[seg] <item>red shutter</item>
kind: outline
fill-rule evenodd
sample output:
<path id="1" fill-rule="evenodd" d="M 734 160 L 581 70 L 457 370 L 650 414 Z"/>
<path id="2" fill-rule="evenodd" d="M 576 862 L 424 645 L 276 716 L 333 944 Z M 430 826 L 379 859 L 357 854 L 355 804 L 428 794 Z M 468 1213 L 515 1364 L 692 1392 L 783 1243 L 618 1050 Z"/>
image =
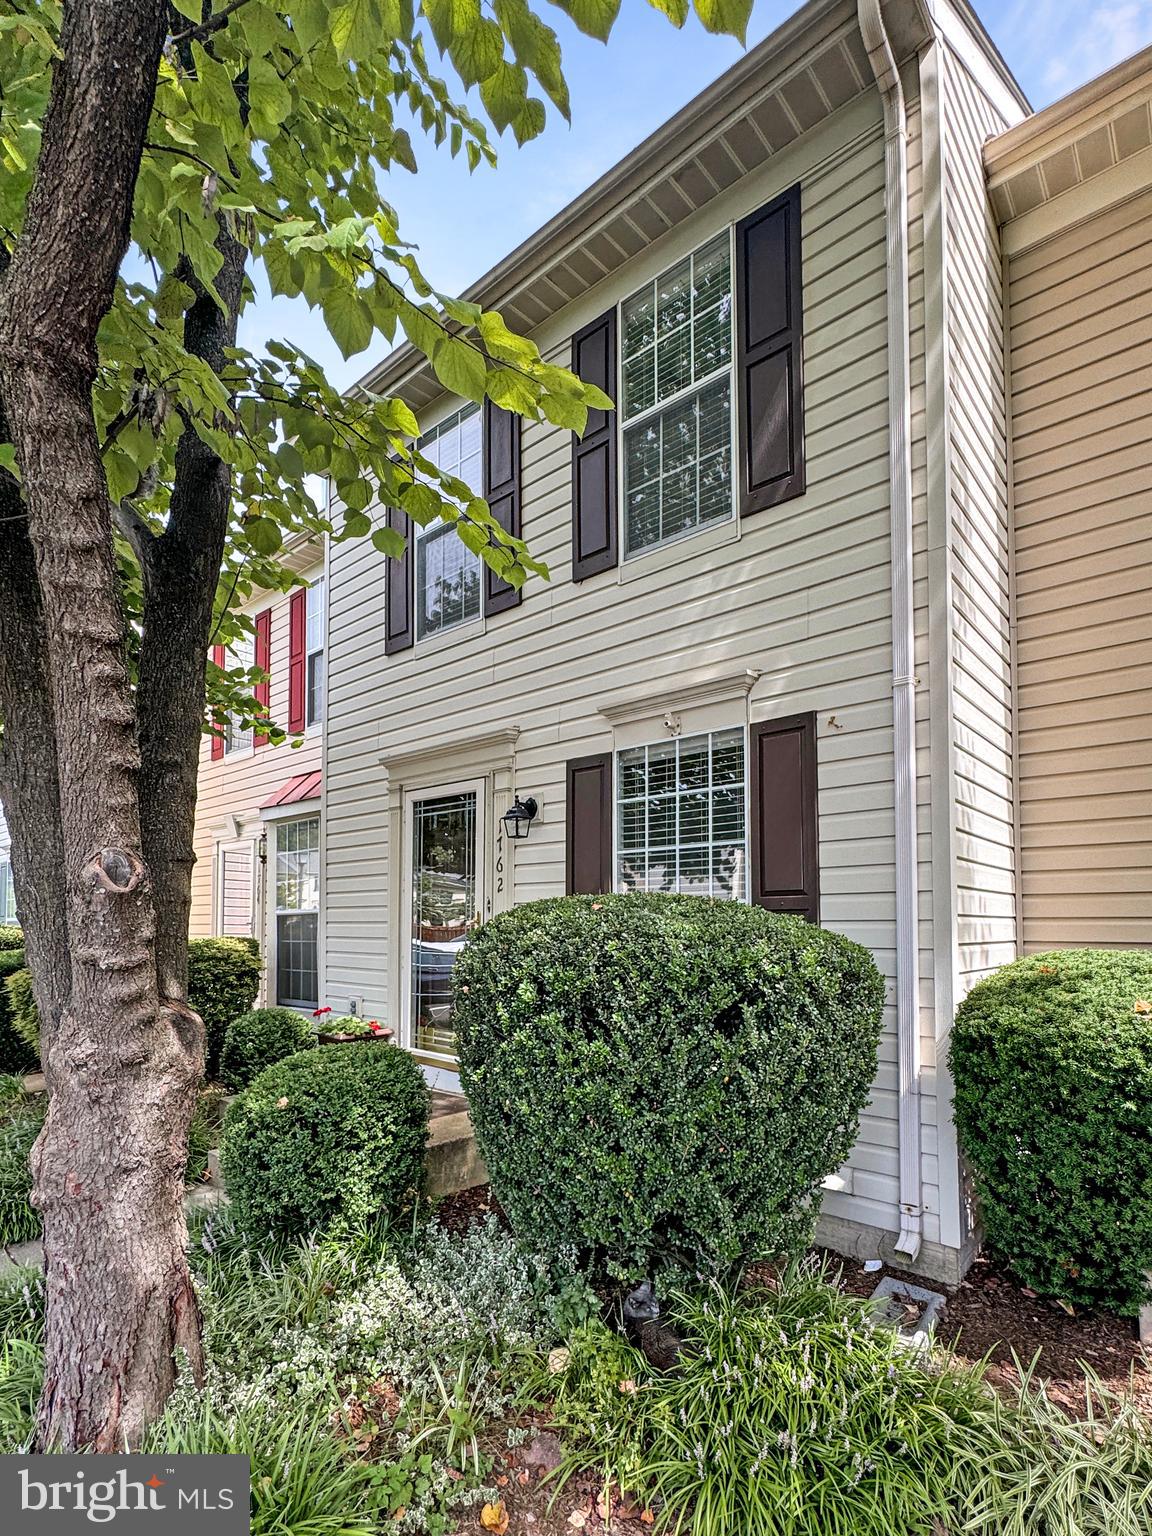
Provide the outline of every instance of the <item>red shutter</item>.
<path id="1" fill-rule="evenodd" d="M 225 745 L 223 737 L 218 728 L 211 736 L 211 759 L 215 761 L 221 759 L 224 755 L 224 749 Z M 225 646 L 217 644 L 212 647 L 212 661 L 222 669 L 225 665 Z"/>
<path id="2" fill-rule="evenodd" d="M 805 488 L 802 358 L 802 295 L 800 186 L 795 186 L 736 225 L 737 358 L 740 444 L 740 512 L 746 516 L 802 494 Z"/>
<path id="3" fill-rule="evenodd" d="M 271 666 L 271 609 L 265 609 L 255 616 L 254 665 L 268 673 Z M 266 715 L 270 705 L 270 679 L 255 685 L 254 696 Z M 267 734 L 256 731 L 254 735 L 254 747 L 258 748 L 267 744 Z"/>
<path id="4" fill-rule="evenodd" d="M 752 901 L 773 911 L 799 913 L 815 923 L 819 916 L 819 870 L 815 715 L 807 714 L 752 725 L 750 732 L 750 812 Z"/>
<path id="5" fill-rule="evenodd" d="M 497 523 L 507 531 L 518 537 L 521 531 L 520 466 L 520 417 L 485 400 L 483 416 L 483 450 L 484 496 Z M 484 612 L 489 615 L 499 613 L 520 604 L 522 592 L 505 581 L 490 567 L 485 564 Z"/>
<path id="6" fill-rule="evenodd" d="M 571 760 L 567 763 L 566 840 L 566 888 L 568 894 L 600 894 L 613 890 L 611 817 L 612 813 L 612 754 L 606 753 Z"/>
<path id="7" fill-rule="evenodd" d="M 307 591 L 301 588 L 292 592 L 289 605 L 289 712 L 288 729 L 292 732 L 303 732 L 306 722 L 306 657 Z"/>
<path id="8" fill-rule="evenodd" d="M 579 581 L 618 565 L 617 465 L 617 412 L 590 410 L 584 436 L 573 439 L 572 485 L 573 511 L 572 580 Z M 573 339 L 573 371 L 586 382 L 598 386 L 615 400 L 617 376 L 617 336 L 616 309 L 612 309 L 576 334 Z"/>
<path id="9" fill-rule="evenodd" d="M 404 552 L 399 558 L 387 557 L 385 571 L 385 653 L 392 654 L 412 647 L 414 636 L 413 594 L 413 539 L 411 522 L 407 514 L 398 508 L 387 508 L 387 526 L 408 538 Z"/>

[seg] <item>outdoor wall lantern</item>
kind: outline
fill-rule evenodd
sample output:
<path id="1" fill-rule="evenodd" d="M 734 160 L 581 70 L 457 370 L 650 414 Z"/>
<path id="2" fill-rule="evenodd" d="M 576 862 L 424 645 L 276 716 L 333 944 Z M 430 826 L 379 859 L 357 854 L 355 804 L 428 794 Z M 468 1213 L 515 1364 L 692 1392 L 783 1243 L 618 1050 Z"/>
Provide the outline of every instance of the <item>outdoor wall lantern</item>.
<path id="1" fill-rule="evenodd" d="M 511 840 L 522 840 L 528 837 L 531 824 L 538 812 L 538 802 L 532 797 L 522 800 L 517 794 L 513 803 L 502 819 L 507 837 Z"/>

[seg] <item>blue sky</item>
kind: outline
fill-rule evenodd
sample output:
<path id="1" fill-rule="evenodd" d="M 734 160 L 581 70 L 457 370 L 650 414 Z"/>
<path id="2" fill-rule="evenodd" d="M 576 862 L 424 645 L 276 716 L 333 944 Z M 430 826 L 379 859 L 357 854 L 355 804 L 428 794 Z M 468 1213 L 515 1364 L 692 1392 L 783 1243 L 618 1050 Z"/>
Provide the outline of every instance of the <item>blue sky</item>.
<path id="1" fill-rule="evenodd" d="M 543 136 L 521 150 L 508 134 L 498 143 L 499 165 L 469 174 L 464 163 L 413 136 L 421 171 L 414 177 L 400 170 L 383 191 L 400 215 L 404 237 L 418 245 L 424 272 L 443 291 L 459 292 L 546 221 L 740 57 L 740 44 L 706 34 L 693 17 L 679 33 L 643 0 L 623 0 L 621 16 L 607 46 L 580 35 L 558 9 L 535 0 L 560 35 L 572 102 L 571 127 L 554 113 Z M 1041 108 L 1152 41 L 1152 0 L 976 0 L 977 11 L 1034 106 Z M 240 341 L 256 349 L 271 337 L 287 337 L 321 361 L 336 384 L 349 384 L 379 359 L 374 349 L 346 362 L 304 304 L 262 296 L 244 317 Z M 799 0 L 756 0 L 747 42 L 759 42 L 797 8 Z"/>

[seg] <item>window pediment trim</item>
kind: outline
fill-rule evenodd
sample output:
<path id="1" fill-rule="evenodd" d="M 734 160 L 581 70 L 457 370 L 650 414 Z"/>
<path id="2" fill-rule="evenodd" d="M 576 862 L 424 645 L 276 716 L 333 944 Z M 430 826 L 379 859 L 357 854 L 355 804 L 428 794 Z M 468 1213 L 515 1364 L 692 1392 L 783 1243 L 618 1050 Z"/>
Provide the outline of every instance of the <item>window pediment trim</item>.
<path id="1" fill-rule="evenodd" d="M 614 726 L 656 718 L 664 713 L 678 714 L 692 708 L 746 700 L 762 674 L 758 669 L 744 668 L 737 671 L 692 679 L 677 680 L 654 689 L 625 694 L 597 702 L 597 711 Z"/>
<path id="2" fill-rule="evenodd" d="M 391 774 L 407 775 L 415 768 L 421 768 L 426 764 L 434 768 L 443 760 L 467 755 L 477 760 L 500 760 L 510 758 L 521 730 L 518 725 L 511 725 L 481 734 L 454 734 L 432 739 L 406 751 L 380 755 L 379 762 Z"/>

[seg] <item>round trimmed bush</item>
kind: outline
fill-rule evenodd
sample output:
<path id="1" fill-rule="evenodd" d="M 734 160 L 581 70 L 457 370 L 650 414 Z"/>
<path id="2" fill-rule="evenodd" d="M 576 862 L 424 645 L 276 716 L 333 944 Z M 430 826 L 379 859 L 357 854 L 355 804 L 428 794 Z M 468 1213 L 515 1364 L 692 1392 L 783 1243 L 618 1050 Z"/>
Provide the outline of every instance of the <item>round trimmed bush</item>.
<path id="1" fill-rule="evenodd" d="M 0 951 L 24 950 L 24 939 L 23 932 L 20 926 L 12 924 L 0 924 Z"/>
<path id="2" fill-rule="evenodd" d="M 859 945 L 801 920 L 737 903 L 690 896 L 633 894 L 551 899 L 529 903 L 488 921 L 465 945 L 453 972 L 462 1082 L 495 1191 L 519 1236 L 545 1252 L 573 1244 L 591 1269 L 628 1281 L 647 1275 L 722 1270 L 745 1259 L 795 1251 L 808 1242 L 823 1180 L 848 1156 L 875 1075 L 884 986 L 870 954 Z"/>
<path id="3" fill-rule="evenodd" d="M 1016 960 L 976 985 L 961 1004 L 952 1033 L 951 1056 L 957 1129 L 974 1173 L 988 1242 L 1031 1288 L 1068 1301 L 1133 1314 L 1147 1297 L 1146 1273 L 1152 1269 L 1152 951 L 1060 950 Z"/>
<path id="4" fill-rule="evenodd" d="M 278 1007 L 248 1011 L 232 1021 L 226 1031 L 220 1064 L 220 1080 L 233 1093 L 243 1090 L 264 1068 L 297 1052 L 311 1048 L 315 1043 L 315 1034 L 308 1021 L 296 1010 Z"/>
<path id="5" fill-rule="evenodd" d="M 427 1086 L 418 1064 L 405 1050 L 389 1045 L 357 1042 L 322 1046 L 297 1053 L 265 1069 L 228 1110 L 221 1150 L 222 1173 L 243 1224 L 290 1237 L 359 1226 L 380 1216 L 394 1216 L 415 1198 L 421 1183 L 429 1104 Z"/>
<path id="6" fill-rule="evenodd" d="M 206 1076 L 214 1079 L 219 1071 L 220 1055 L 229 1022 L 251 1009 L 259 989 L 262 967 L 259 946 L 253 938 L 190 938 L 188 947 L 189 1003 L 203 1019 L 206 1033 Z M 8 1005 L 13 1028 L 38 1058 L 40 1025 L 29 972 L 20 969 L 7 980 Z"/>

